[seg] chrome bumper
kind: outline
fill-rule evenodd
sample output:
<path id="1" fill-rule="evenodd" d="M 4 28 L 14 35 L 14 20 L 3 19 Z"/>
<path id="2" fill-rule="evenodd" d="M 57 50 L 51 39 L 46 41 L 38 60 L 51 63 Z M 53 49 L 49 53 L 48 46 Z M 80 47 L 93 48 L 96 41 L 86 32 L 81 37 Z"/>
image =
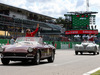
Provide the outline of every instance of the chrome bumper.
<path id="1" fill-rule="evenodd" d="M 0 58 L 7 58 L 14 59 L 12 58 L 19 59 L 33 59 L 35 57 L 27 57 L 15 56 L 0 56 Z"/>
<path id="2" fill-rule="evenodd" d="M 33 54 L 28 54 L 24 56 L 17 56 L 17 54 L 13 55 L 8 56 L 10 55 L 6 55 L 0 54 L 0 58 L 4 58 L 15 59 L 13 58 L 18 59 L 33 59 L 34 58 Z"/>

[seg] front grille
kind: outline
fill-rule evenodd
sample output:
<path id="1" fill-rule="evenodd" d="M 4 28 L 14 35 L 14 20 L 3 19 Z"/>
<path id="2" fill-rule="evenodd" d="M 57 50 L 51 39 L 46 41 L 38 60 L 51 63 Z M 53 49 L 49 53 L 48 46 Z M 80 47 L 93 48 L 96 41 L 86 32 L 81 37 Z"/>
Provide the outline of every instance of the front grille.
<path id="1" fill-rule="evenodd" d="M 28 54 L 26 53 L 5 53 L 2 55 L 7 56 L 26 56 Z"/>
<path id="2" fill-rule="evenodd" d="M 79 49 L 83 49 L 83 47 L 79 47 Z"/>
<path id="3" fill-rule="evenodd" d="M 83 45 L 84 49 L 86 49 L 87 45 Z"/>

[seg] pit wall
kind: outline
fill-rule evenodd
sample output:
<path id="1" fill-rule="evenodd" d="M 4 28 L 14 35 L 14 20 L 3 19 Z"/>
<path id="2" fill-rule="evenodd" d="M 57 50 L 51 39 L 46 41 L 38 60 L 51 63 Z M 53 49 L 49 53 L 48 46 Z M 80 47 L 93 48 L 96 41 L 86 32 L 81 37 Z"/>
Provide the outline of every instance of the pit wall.
<path id="1" fill-rule="evenodd" d="M 57 49 L 69 49 L 74 48 L 75 44 L 80 44 L 80 42 L 66 42 L 56 41 L 54 45 L 56 48 Z M 52 42 L 50 41 L 44 41 L 48 44 L 51 44 L 52 46 Z"/>

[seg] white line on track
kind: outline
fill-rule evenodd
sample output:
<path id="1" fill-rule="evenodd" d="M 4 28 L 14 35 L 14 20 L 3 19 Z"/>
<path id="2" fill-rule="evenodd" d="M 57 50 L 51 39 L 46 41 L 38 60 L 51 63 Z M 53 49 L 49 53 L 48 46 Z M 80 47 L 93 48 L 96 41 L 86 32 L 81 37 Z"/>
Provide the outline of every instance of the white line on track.
<path id="1" fill-rule="evenodd" d="M 99 68 L 97 68 L 84 74 L 82 75 L 89 75 L 99 70 L 100 70 L 100 66 Z"/>

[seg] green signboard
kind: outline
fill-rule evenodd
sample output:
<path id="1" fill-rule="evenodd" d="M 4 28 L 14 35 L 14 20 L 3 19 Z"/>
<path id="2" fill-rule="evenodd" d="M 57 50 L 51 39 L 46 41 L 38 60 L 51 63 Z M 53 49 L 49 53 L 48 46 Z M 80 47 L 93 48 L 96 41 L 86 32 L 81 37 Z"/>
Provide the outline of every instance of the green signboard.
<path id="1" fill-rule="evenodd" d="M 72 25 L 73 29 L 85 29 L 89 28 L 90 19 L 90 15 L 72 15 Z"/>

